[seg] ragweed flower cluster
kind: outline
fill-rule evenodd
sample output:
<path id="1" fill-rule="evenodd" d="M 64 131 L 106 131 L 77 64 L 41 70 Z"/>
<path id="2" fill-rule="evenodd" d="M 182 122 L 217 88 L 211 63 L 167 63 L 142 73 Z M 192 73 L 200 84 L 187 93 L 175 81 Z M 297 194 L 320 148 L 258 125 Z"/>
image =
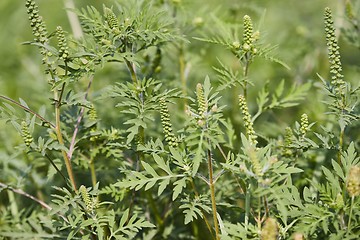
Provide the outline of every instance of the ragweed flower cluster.
<path id="1" fill-rule="evenodd" d="M 98 203 L 96 198 L 90 197 L 90 196 L 87 189 L 84 185 L 81 185 L 79 189 L 80 194 L 84 203 L 85 203 L 86 209 L 90 213 L 94 211 L 95 208 L 96 210 Z"/>
<path id="2" fill-rule="evenodd" d="M 300 127 L 300 133 L 302 138 L 304 138 L 308 130 L 309 126 L 308 118 L 307 114 L 303 113 L 305 114 L 302 114 L 301 118 Z"/>
<path id="3" fill-rule="evenodd" d="M 254 33 L 253 30 L 253 26 L 251 18 L 247 15 L 246 14 L 243 18 L 244 29 L 243 36 L 243 41 L 242 48 L 245 53 L 250 52 L 253 54 L 257 54 L 257 50 L 254 45 L 255 41 L 258 40 L 259 36 L 259 32 L 258 31 Z"/>
<path id="4" fill-rule="evenodd" d="M 262 168 L 259 161 L 259 158 L 258 158 L 255 146 L 250 146 L 250 149 L 248 151 L 249 158 L 252 165 L 253 170 L 256 176 L 259 177 L 263 176 Z"/>
<path id="5" fill-rule="evenodd" d="M 294 136 L 291 128 L 290 127 L 286 127 L 285 130 L 284 141 L 284 145 L 282 154 L 286 156 L 290 156 L 292 155 L 291 146 L 293 142 L 293 136 Z"/>
<path id="6" fill-rule="evenodd" d="M 347 190 L 349 194 L 351 197 L 355 197 L 360 195 L 360 167 L 358 166 L 352 166 L 349 173 L 347 183 Z"/>
<path id="7" fill-rule="evenodd" d="M 198 105 L 198 113 L 201 118 L 203 118 L 205 113 L 207 112 L 207 104 L 205 98 L 202 84 L 198 83 L 196 87 L 196 94 Z"/>
<path id="8" fill-rule="evenodd" d="M 119 32 L 119 23 L 117 18 L 113 11 L 109 8 L 105 7 L 104 9 L 105 17 L 107 23 L 111 30 Z"/>
<path id="9" fill-rule="evenodd" d="M 96 122 L 98 119 L 97 112 L 94 106 L 92 105 L 91 105 L 89 110 L 88 111 L 88 118 L 91 122 L 95 122 L 94 125 L 91 126 L 90 130 L 90 134 L 95 133 L 97 131 L 97 127 Z M 98 137 L 98 136 L 91 136 L 90 139 L 90 141 L 94 141 L 99 138 Z"/>
<path id="10" fill-rule="evenodd" d="M 326 39 L 328 50 L 328 55 L 330 66 L 331 79 L 331 83 L 334 87 L 335 93 L 338 95 L 342 96 L 344 93 L 345 83 L 343 79 L 342 70 L 342 66 L 340 58 L 339 48 L 335 33 L 334 23 L 332 17 L 332 13 L 330 8 L 325 8 L 324 21 L 325 19 L 325 27 Z"/>
<path id="11" fill-rule="evenodd" d="M 27 9 L 27 13 L 29 14 L 29 18 L 32 29 L 33 34 L 35 37 L 35 41 L 44 44 L 48 42 L 47 32 L 45 24 L 42 18 L 39 14 L 38 6 L 37 6 L 33 0 L 27 0 L 25 5 Z"/>
<path id="12" fill-rule="evenodd" d="M 255 145 L 257 144 L 257 140 L 256 139 L 257 137 L 253 128 L 253 124 L 251 118 L 251 116 L 248 110 L 247 104 L 245 99 L 244 96 L 240 95 L 239 96 L 239 105 L 242 111 L 244 124 L 246 129 L 246 132 L 247 136 L 252 144 Z"/>
<path id="13" fill-rule="evenodd" d="M 21 124 L 21 135 L 26 146 L 29 147 L 33 141 L 33 138 L 29 130 L 28 123 L 27 125 L 26 121 L 22 121 Z"/>
<path id="14" fill-rule="evenodd" d="M 168 144 L 173 147 L 176 147 L 178 144 L 177 139 L 173 133 L 172 130 L 172 126 L 170 122 L 170 116 L 168 110 L 167 104 L 166 103 L 165 98 L 161 98 L 160 101 L 160 105 L 161 109 L 160 112 L 162 125 L 165 136 L 165 139 Z"/>
<path id="15" fill-rule="evenodd" d="M 69 56 L 67 41 L 65 34 L 61 26 L 58 26 L 56 29 L 56 34 L 58 42 L 59 52 L 59 58 L 63 60 L 67 60 Z"/>
<path id="16" fill-rule="evenodd" d="M 276 219 L 270 217 L 268 218 L 267 218 L 261 232 L 261 240 L 275 240 L 277 239 L 278 231 L 278 224 L 276 220 Z"/>

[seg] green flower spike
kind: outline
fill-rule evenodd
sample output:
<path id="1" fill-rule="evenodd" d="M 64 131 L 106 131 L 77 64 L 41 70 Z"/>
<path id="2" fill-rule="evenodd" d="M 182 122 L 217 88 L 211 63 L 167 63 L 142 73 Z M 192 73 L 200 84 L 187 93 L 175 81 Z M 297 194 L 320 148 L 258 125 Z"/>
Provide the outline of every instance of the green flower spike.
<path id="1" fill-rule="evenodd" d="M 33 0 L 27 0 L 25 5 L 27 9 L 27 13 L 29 14 L 29 18 L 32 29 L 33 34 L 35 37 L 35 41 L 40 43 L 43 44 L 47 43 L 49 40 L 47 36 L 47 32 L 45 24 L 42 18 L 39 14 L 38 6 L 36 4 Z"/>
<path id="2" fill-rule="evenodd" d="M 62 28 L 63 27 L 58 26 L 56 29 L 56 34 L 58 42 L 59 51 L 59 55 L 60 59 L 66 60 L 69 56 L 68 48 L 67 44 L 67 40 L 65 36 L 65 34 Z"/>
<path id="3" fill-rule="evenodd" d="M 349 194 L 351 197 L 355 197 L 360 195 L 360 167 L 358 166 L 352 166 L 349 173 L 347 183 L 347 190 Z"/>
<path id="4" fill-rule="evenodd" d="M 91 199 L 87 189 L 84 185 L 81 185 L 79 189 L 79 191 L 83 200 L 83 202 L 84 202 L 86 206 L 86 210 L 90 212 L 92 212 L 94 210 L 95 206 L 94 201 Z"/>
<path id="5" fill-rule="evenodd" d="M 106 7 L 104 8 L 105 18 L 106 20 L 108 25 L 110 28 L 111 29 L 115 31 L 119 31 L 119 24 L 118 20 L 116 16 L 112 10 L 112 9 Z"/>
<path id="6" fill-rule="evenodd" d="M 251 18 L 247 15 L 246 14 L 243 18 L 244 30 L 243 35 L 243 39 L 242 48 L 245 53 L 250 52 L 254 55 L 255 53 L 256 55 L 257 50 L 254 46 L 254 42 L 258 40 L 260 35 L 259 31 L 253 32 L 253 26 Z"/>
<path id="7" fill-rule="evenodd" d="M 91 105 L 88 111 L 89 120 L 92 121 L 97 121 L 98 118 L 96 109 L 95 109 L 94 105 Z"/>
<path id="8" fill-rule="evenodd" d="M 242 111 L 244 124 L 246 129 L 246 133 L 248 138 L 253 145 L 256 145 L 257 143 L 256 139 L 257 137 L 253 128 L 253 124 L 251 119 L 251 115 L 249 113 L 245 98 L 241 95 L 239 95 L 239 105 Z"/>
<path id="9" fill-rule="evenodd" d="M 292 155 L 291 146 L 293 142 L 292 137 L 293 139 L 293 135 L 294 136 L 291 128 L 290 127 L 286 127 L 285 129 L 284 142 L 284 146 L 282 154 L 286 156 L 290 156 Z"/>
<path id="10" fill-rule="evenodd" d="M 163 130 L 165 137 L 166 142 L 171 146 L 173 147 L 177 147 L 178 144 L 177 139 L 173 133 L 172 130 L 172 126 L 170 122 L 170 116 L 168 110 L 167 104 L 166 103 L 165 98 L 161 98 L 160 101 L 160 105 L 161 109 L 160 111 L 161 119 Z"/>
<path id="11" fill-rule="evenodd" d="M 308 118 L 307 114 L 304 113 L 301 117 L 300 130 L 301 136 L 302 138 L 305 137 L 306 134 L 308 130 L 309 125 Z"/>
<path id="12" fill-rule="evenodd" d="M 325 10 L 324 16 L 325 26 L 326 39 L 328 50 L 328 55 L 330 66 L 331 79 L 331 83 L 334 87 L 335 93 L 338 95 L 343 96 L 345 87 L 345 83 L 343 79 L 342 71 L 342 67 L 340 59 L 339 47 L 338 44 L 335 34 L 334 22 L 333 22 L 331 9 L 327 7 Z"/>
<path id="13" fill-rule="evenodd" d="M 253 172 L 254 172 L 256 176 L 261 178 L 263 175 L 262 169 L 257 154 L 256 150 L 255 145 L 253 145 L 248 149 L 248 153 L 250 161 L 252 165 Z"/>
<path id="14" fill-rule="evenodd" d="M 261 240 L 275 240 L 277 239 L 278 231 L 278 224 L 276 220 L 276 219 L 270 217 L 266 220 L 261 232 Z"/>
<path id="15" fill-rule="evenodd" d="M 202 84 L 198 83 L 196 87 L 196 93 L 198 105 L 198 113 L 200 117 L 200 118 L 204 118 L 204 115 L 207 111 L 207 105 L 205 99 L 203 88 Z"/>
<path id="16" fill-rule="evenodd" d="M 21 124 L 21 135 L 26 146 L 29 147 L 33 141 L 33 137 L 31 135 L 29 130 L 28 125 L 25 121 L 22 121 Z"/>

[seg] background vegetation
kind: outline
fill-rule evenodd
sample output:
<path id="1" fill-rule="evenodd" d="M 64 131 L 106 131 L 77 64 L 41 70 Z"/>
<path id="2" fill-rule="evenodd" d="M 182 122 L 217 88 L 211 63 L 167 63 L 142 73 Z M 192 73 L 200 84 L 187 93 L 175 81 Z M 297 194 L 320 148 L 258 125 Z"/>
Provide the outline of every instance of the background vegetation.
<path id="1" fill-rule="evenodd" d="M 54 31 L 59 25 L 64 29 L 73 59 L 61 58 L 59 50 L 45 49 L 58 57 L 56 66 L 60 71 L 68 66 L 79 69 L 64 74 L 61 83 L 66 82 L 61 117 L 64 147 L 50 125 L 2 97 L 0 129 L 0 239 L 26 238 L 31 239 L 61 238 L 76 239 L 298 239 L 357 239 L 360 233 L 359 171 L 352 167 L 359 166 L 359 93 L 358 89 L 360 42 L 358 23 L 360 17 L 358 1 L 265 1 L 216 1 L 112 1 L 75 1 L 88 41 L 75 40 L 64 5 L 65 1 L 37 0 L 37 4 L 45 22 L 54 48 L 59 49 Z M 28 43 L 34 39 L 24 0 L 1 0 L 0 5 L 0 94 L 30 108 L 55 124 L 54 95 L 60 85 L 53 83 L 44 72 L 48 67 L 41 64 L 43 56 L 36 45 Z M 344 88 L 329 70 L 336 63 L 329 61 L 324 20 L 324 7 L 332 9 L 337 43 L 340 48 L 342 74 L 347 84 Z M 149 43 L 145 50 L 134 53 L 127 45 L 123 48 L 111 24 L 109 11 L 115 13 L 120 28 L 126 26 L 126 17 L 138 16 L 130 21 L 129 26 L 140 30 L 131 46 Z M 80 111 L 84 111 L 72 159 L 73 171 L 78 187 L 73 187 L 61 151 L 68 152 Z M 250 16 L 255 34 L 259 31 L 259 40 L 252 38 L 249 50 L 244 49 L 244 15 Z M 90 21 L 98 13 L 85 7 L 93 6 L 103 18 L 98 32 L 91 30 L 100 20 Z M 128 72 L 136 62 L 136 78 Z M 90 80 L 92 84 L 85 101 L 84 96 Z M 44 210 L 30 195 L 46 205 Z M 348 191 L 353 178 L 355 192 Z M 245 101 L 239 103 L 239 95 L 245 95 Z M 146 105 L 138 105 L 144 95 Z M 245 75 L 243 66 L 250 66 Z M 214 214 L 214 200 L 218 215 Z"/>

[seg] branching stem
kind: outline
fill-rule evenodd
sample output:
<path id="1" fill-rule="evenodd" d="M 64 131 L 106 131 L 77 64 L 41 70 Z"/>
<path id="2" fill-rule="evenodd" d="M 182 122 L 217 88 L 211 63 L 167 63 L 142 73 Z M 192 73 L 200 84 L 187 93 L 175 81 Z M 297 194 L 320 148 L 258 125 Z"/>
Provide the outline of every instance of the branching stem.
<path id="1" fill-rule="evenodd" d="M 61 121 L 60 116 L 61 98 L 65 87 L 65 83 L 64 83 L 61 90 L 60 95 L 56 89 L 54 90 L 55 108 L 55 122 L 56 122 L 55 126 L 55 130 L 59 144 L 63 146 L 64 146 L 64 142 L 61 130 Z M 64 149 L 61 150 L 64 159 L 68 175 L 72 186 L 74 191 L 77 192 L 77 189 L 75 179 L 72 168 L 70 160 L 68 156 L 68 155 Z"/>

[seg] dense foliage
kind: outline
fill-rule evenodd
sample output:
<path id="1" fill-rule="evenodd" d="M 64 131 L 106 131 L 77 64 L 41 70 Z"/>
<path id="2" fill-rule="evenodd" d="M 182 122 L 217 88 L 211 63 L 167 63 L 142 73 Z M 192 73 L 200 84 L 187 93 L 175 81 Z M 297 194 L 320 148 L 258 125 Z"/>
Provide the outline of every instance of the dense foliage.
<path id="1" fill-rule="evenodd" d="M 355 1 L 342 1 L 337 15 L 332 12 L 333 7 L 321 6 L 322 10 L 313 12 L 321 23 L 311 30 L 299 24 L 294 37 L 289 29 L 275 29 L 273 23 L 264 19 L 274 14 L 271 9 L 265 12 L 260 3 L 222 4 L 218 1 L 149 0 L 117 0 L 102 6 L 87 6 L 67 10 L 70 26 L 47 26 L 48 20 L 41 14 L 47 10 L 40 8 L 34 0 L 26 0 L 22 18 L 27 19 L 34 40 L 24 42 L 22 48 L 31 48 L 35 52 L 26 52 L 21 60 L 26 71 L 17 70 L 12 74 L 22 79 L 33 79 L 23 84 L 22 97 L 14 98 L 10 87 L 0 90 L 1 141 L 0 146 L 0 239 L 260 239 L 264 240 L 287 239 L 358 239 L 360 234 L 360 147 L 359 68 L 351 64 L 351 54 L 360 50 L 360 4 Z M 286 31 L 287 43 L 276 45 L 275 34 L 270 31 Z M 353 51 L 343 62 L 341 45 Z M 280 54 L 282 47 L 292 53 Z M 308 41 L 312 36 L 323 41 Z"/>

